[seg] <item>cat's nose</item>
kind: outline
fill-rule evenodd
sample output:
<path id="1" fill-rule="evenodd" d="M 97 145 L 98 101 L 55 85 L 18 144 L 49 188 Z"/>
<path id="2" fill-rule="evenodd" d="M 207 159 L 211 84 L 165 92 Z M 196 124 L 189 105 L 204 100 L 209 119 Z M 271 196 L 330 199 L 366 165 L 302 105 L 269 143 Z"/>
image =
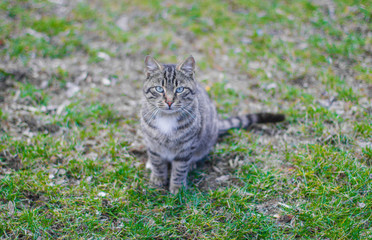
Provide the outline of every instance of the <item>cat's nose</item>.
<path id="1" fill-rule="evenodd" d="M 170 108 L 173 103 L 172 101 L 171 101 L 166 101 L 167 104 Z"/>

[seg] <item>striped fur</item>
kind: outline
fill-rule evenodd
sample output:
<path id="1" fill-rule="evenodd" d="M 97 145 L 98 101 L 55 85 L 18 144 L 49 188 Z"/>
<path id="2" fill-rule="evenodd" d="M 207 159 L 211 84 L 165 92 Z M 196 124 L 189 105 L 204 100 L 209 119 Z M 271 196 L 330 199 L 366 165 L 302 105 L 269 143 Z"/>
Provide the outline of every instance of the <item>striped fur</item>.
<path id="1" fill-rule="evenodd" d="M 249 114 L 241 116 L 237 116 L 226 119 L 220 120 L 219 123 L 219 135 L 223 135 L 223 134 L 227 133 L 228 130 L 235 128 L 247 128 L 253 124 L 260 123 L 274 123 L 278 122 L 283 121 L 285 120 L 285 116 L 283 114 L 263 113 L 258 113 L 256 114 Z"/>
<path id="2" fill-rule="evenodd" d="M 168 163 L 171 163 L 170 182 L 170 191 L 174 193 L 178 192 L 179 188 L 186 185 L 186 179 L 190 166 L 206 156 L 216 142 L 219 135 L 225 133 L 232 128 L 245 128 L 255 123 L 277 122 L 284 120 L 284 115 L 267 113 L 253 114 L 235 117 L 219 121 L 215 107 L 204 89 L 194 78 L 195 59 L 191 56 L 179 65 L 169 64 L 161 65 L 148 55 L 145 60 L 147 78 L 144 84 L 143 91 L 144 95 L 141 112 L 141 125 L 149 158 L 149 165 L 151 169 L 151 180 L 155 185 L 162 186 L 167 185 L 168 173 Z"/>

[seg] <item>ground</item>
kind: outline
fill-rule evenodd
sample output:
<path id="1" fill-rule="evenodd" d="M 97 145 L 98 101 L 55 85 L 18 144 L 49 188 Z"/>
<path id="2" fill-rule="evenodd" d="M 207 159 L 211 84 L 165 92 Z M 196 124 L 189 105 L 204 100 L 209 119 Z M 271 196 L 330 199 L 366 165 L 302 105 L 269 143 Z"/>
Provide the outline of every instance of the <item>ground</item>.
<path id="1" fill-rule="evenodd" d="M 5 0 L 0 3 L 0 231 L 2 238 L 37 239 L 49 238 L 86 239 L 144 238 L 221 239 L 263 238 L 286 239 L 372 239 L 372 126 L 372 10 L 369 1 L 358 0 L 328 1 L 278 1 L 240 0 L 218 1 L 144 1 L 112 0 L 94 1 L 40 0 L 24 1 Z M 192 53 L 198 66 L 196 75 L 215 102 L 221 117 L 262 111 L 284 113 L 288 119 L 284 123 L 255 126 L 248 130 L 231 130 L 229 135 L 221 138 L 211 154 L 189 175 L 189 188 L 174 196 L 164 189 L 154 188 L 149 182 L 149 173 L 145 167 L 146 157 L 139 128 L 139 113 L 144 64 L 143 59 L 148 53 L 165 63 L 177 63 Z"/>

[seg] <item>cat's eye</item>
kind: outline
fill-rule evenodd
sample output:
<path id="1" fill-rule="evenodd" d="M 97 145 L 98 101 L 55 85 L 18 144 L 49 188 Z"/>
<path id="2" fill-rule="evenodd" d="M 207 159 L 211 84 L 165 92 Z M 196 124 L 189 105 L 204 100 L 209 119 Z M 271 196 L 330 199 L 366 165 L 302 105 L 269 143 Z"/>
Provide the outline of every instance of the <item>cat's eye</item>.
<path id="1" fill-rule="evenodd" d="M 156 86 L 155 89 L 157 92 L 162 93 L 164 92 L 164 89 L 160 86 Z"/>
<path id="2" fill-rule="evenodd" d="M 184 87 L 178 87 L 176 90 L 177 93 L 180 93 L 184 91 Z"/>

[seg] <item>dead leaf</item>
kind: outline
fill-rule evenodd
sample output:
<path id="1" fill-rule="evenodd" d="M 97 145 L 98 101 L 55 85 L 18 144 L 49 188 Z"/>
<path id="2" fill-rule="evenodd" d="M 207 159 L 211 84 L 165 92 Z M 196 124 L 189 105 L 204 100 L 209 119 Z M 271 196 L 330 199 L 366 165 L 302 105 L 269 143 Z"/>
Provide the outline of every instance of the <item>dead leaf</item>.
<path id="1" fill-rule="evenodd" d="M 288 214 L 283 215 L 275 214 L 274 216 L 280 224 L 281 223 L 288 223 L 292 220 L 294 216 L 292 215 L 286 215 Z"/>
<path id="2" fill-rule="evenodd" d="M 11 216 L 13 216 L 15 212 L 15 207 L 13 202 L 11 201 L 9 201 L 8 204 L 7 209 L 8 207 L 8 214 Z"/>

